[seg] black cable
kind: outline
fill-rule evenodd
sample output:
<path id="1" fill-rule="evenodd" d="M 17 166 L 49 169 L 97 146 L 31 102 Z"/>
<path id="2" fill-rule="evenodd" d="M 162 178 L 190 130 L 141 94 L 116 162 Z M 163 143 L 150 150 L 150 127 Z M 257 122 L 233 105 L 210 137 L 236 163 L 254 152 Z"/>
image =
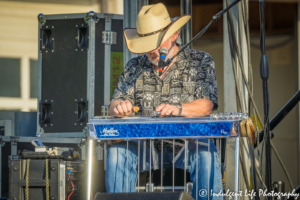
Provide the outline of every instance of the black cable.
<path id="1" fill-rule="evenodd" d="M 228 31 L 230 38 L 229 36 L 230 48 L 231 52 L 232 62 L 234 77 L 237 77 L 237 69 L 236 62 L 237 54 L 236 56 L 237 49 L 236 44 L 235 46 L 233 38 L 235 38 L 234 29 L 232 22 L 232 17 L 229 13 L 229 15 L 227 15 L 228 25 Z M 238 82 L 237 78 L 235 78 L 236 91 L 238 102 L 237 100 L 238 106 L 237 104 L 238 111 L 245 112 L 245 111 L 242 106 L 242 96 L 240 86 Z M 228 2 L 228 0 L 227 0 L 227 4 Z"/>
<path id="2" fill-rule="evenodd" d="M 193 38 L 192 39 L 192 40 L 185 45 L 170 59 L 169 59 L 165 62 L 166 64 L 166 66 L 161 75 L 163 75 L 169 67 L 169 66 L 172 62 L 175 57 L 179 55 L 179 53 L 180 53 L 185 49 L 195 40 L 203 35 L 209 27 L 209 26 L 215 21 L 211 20 L 208 25 L 207 25 Z"/>
<path id="3" fill-rule="evenodd" d="M 236 73 L 237 69 L 236 62 L 236 58 L 237 56 L 240 61 L 240 59 L 238 51 L 242 51 L 241 50 L 234 39 L 236 38 L 234 31 L 235 31 L 233 25 L 232 13 L 230 10 L 229 13 L 227 17 L 228 19 L 228 30 L 230 45 L 232 59 L 232 63 L 234 75 L 234 77 L 236 85 L 236 90 L 238 98 L 237 97 L 237 102 L 239 102 L 240 110 L 245 111 L 244 107 L 242 107 L 242 102 L 241 91 L 239 85 L 237 81 L 237 77 Z M 249 147 L 250 152 L 252 176 L 252 183 L 255 194 L 256 193 L 258 192 L 257 188 L 256 179 L 256 173 L 255 158 L 254 149 L 253 145 L 250 145 L 250 149 Z M 242 169 L 247 187 L 249 187 L 248 179 L 245 172 L 243 171 L 246 170 L 242 168 Z M 241 154 L 241 157 L 244 161 L 243 154 L 244 156 L 243 150 Z M 244 20 L 245 22 L 245 11 L 243 14 Z M 258 200 L 258 196 L 255 196 L 255 200 Z M 226 0 L 227 5 L 229 4 L 229 0 Z M 248 44 L 248 52 L 250 51 L 249 46 Z M 247 31 L 245 27 L 244 28 L 246 34 L 246 30 Z M 241 147 L 242 151 L 244 147 Z M 249 44 L 249 41 L 246 43 Z"/>
<path id="4" fill-rule="evenodd" d="M 260 0 L 260 6 L 261 28 L 260 41 L 261 53 L 262 53 L 261 57 L 260 70 L 261 78 L 263 82 L 263 91 L 264 113 L 264 119 L 265 137 L 266 165 L 266 183 L 268 192 L 272 192 L 272 184 L 271 157 L 271 150 L 269 126 L 269 98 L 268 83 L 267 81 L 269 76 L 269 72 L 268 61 L 265 49 L 265 19 L 264 14 L 265 6 L 265 2 L 264 0 Z M 270 200 L 273 198 L 270 196 L 268 196 L 268 199 Z"/>
<path id="5" fill-rule="evenodd" d="M 266 50 L 271 50 L 285 46 L 294 41 L 294 38 L 292 37 L 290 37 L 284 41 L 277 44 L 273 44 L 265 47 Z M 260 43 L 259 45 L 254 43 L 251 43 L 251 46 L 255 48 L 260 49 Z"/>
<path id="6" fill-rule="evenodd" d="M 250 156 L 251 162 L 252 178 L 252 182 L 253 188 L 255 193 L 258 194 L 257 191 L 258 193 L 256 178 L 256 172 L 255 159 L 254 146 L 252 145 L 250 145 Z M 258 195 L 255 195 L 255 200 L 258 200 L 259 199 Z"/>
<path id="7" fill-rule="evenodd" d="M 258 118 L 264 129 L 265 126 L 263 124 L 258 111 L 255 103 L 253 98 L 253 94 L 251 92 L 250 87 L 248 84 L 252 83 L 249 81 L 247 84 L 247 80 L 242 67 L 242 61 L 241 63 L 239 52 L 237 52 L 238 56 L 238 60 L 240 64 L 240 66 L 245 83 L 250 97 L 250 102 L 253 104 L 255 117 L 257 115 Z M 283 163 L 281 163 L 284 171 L 287 176 L 287 177 L 290 181 L 288 173 Z M 276 149 L 271 140 L 270 141 L 271 147 L 276 153 Z M 275 153 L 275 154 L 279 161 L 281 160 L 280 156 L 279 155 Z M 233 34 L 233 38 L 236 38 L 235 33 L 234 31 Z M 263 148 L 262 149 L 262 153 L 261 151 L 260 155 L 263 155 L 263 152 L 264 148 Z M 231 58 L 235 60 L 237 58 L 234 56 Z M 259 137 L 263 136 L 263 134 L 259 134 Z M 234 44 L 237 45 L 235 40 L 234 39 Z M 272 120 L 270 123 L 270 128 L 272 128 L 271 125 Z M 261 164 L 262 162 L 263 156 L 262 158 L 261 156 Z M 232 14 L 229 10 L 229 14 L 231 14 L 232 16 Z M 271 136 L 273 136 L 273 134 L 271 131 Z M 264 142 L 262 146 L 262 147 L 264 147 Z M 234 61 L 233 65 L 233 67 L 235 63 Z M 232 46 L 231 49 L 234 49 Z M 292 186 L 291 180 L 290 183 Z M 232 37 L 231 35 L 230 40 Z M 264 51 L 266 49 L 265 47 Z M 250 49 L 250 44 L 249 47 Z"/>
<path id="8" fill-rule="evenodd" d="M 242 0 L 237 0 L 233 2 L 227 7 L 212 17 L 211 21 L 194 37 L 178 51 L 172 58 L 167 60 L 166 63 L 166 65 L 169 65 L 177 55 L 178 55 L 186 48 L 195 40 L 202 36 L 212 23 L 216 21 L 225 13 L 232 7 L 240 1 Z"/>
<path id="9" fill-rule="evenodd" d="M 300 99 L 300 90 L 298 90 L 293 96 L 275 115 L 270 121 L 270 131 L 271 131 L 284 119 L 295 106 L 299 103 Z M 263 141 L 264 134 L 264 130 L 261 130 L 259 133 L 258 143 L 257 144 L 262 141 Z M 271 139 L 273 135 L 274 134 L 271 134 Z"/>

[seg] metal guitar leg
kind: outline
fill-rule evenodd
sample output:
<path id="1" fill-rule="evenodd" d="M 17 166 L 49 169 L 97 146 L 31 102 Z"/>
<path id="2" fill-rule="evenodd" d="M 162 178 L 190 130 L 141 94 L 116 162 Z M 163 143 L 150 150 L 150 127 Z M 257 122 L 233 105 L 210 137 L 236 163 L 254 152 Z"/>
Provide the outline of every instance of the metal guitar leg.
<path id="1" fill-rule="evenodd" d="M 153 185 L 151 178 L 152 180 L 152 172 L 151 174 L 152 168 L 152 164 L 151 160 L 152 154 L 152 150 L 153 140 L 150 140 L 150 148 L 149 163 L 149 183 L 146 184 L 146 192 L 153 192 L 154 190 L 154 183 Z"/>
<path id="2" fill-rule="evenodd" d="M 162 193 L 163 185 L 163 140 L 161 140 L 161 191 Z"/>
<path id="3" fill-rule="evenodd" d="M 219 137 L 218 142 L 219 140 L 219 163 L 221 167 L 221 163 L 222 151 L 222 141 Z M 221 172 L 222 174 L 222 169 Z"/>
<path id="4" fill-rule="evenodd" d="M 107 155 L 108 145 L 106 140 L 104 143 L 104 169 L 106 172 L 106 165 L 107 159 Z"/>
<path id="5" fill-rule="evenodd" d="M 238 192 L 238 184 L 239 176 L 238 178 L 239 174 L 239 137 L 236 137 L 236 145 L 235 160 L 235 188 L 234 186 L 235 192 L 237 194 Z M 238 196 L 236 195 L 235 198 L 233 199 L 238 200 Z"/>
<path id="6" fill-rule="evenodd" d="M 126 157 L 126 194 L 128 191 L 128 155 L 129 151 L 128 150 L 129 146 L 129 142 L 127 139 L 127 144 L 126 155 L 127 159 Z"/>
<path id="7" fill-rule="evenodd" d="M 137 177 L 138 185 L 138 194 L 139 192 L 139 183 L 140 183 L 139 179 L 140 175 L 139 176 L 140 170 L 140 140 L 138 140 L 138 179 Z"/>
<path id="8" fill-rule="evenodd" d="M 175 159 L 174 161 L 175 155 L 175 139 L 173 139 L 173 157 L 172 162 L 173 162 L 172 177 L 172 190 L 174 193 L 175 181 Z"/>
<path id="9" fill-rule="evenodd" d="M 146 149 L 147 147 L 146 140 L 144 140 L 143 151 L 143 171 L 146 170 Z"/>
<path id="10" fill-rule="evenodd" d="M 152 152 L 152 142 L 154 141 L 150 140 L 150 148 L 149 163 L 149 174 L 150 172 L 149 177 L 149 183 L 151 183 L 152 179 L 151 181 L 152 177 L 152 173 L 151 175 L 152 169 L 151 171 L 152 164 L 151 160 Z"/>
<path id="11" fill-rule="evenodd" d="M 210 177 L 212 168 L 212 164 L 211 167 L 208 173 L 209 173 L 208 180 L 208 189 L 207 193 L 208 197 L 208 200 L 210 199 Z M 211 160 L 212 161 L 210 149 L 210 139 L 208 139 L 208 152 L 210 156 Z"/>
<path id="12" fill-rule="evenodd" d="M 187 192 L 187 187 L 186 178 L 187 164 L 188 150 L 188 142 L 185 138 L 185 147 L 184 162 L 184 191 Z"/>
<path id="13" fill-rule="evenodd" d="M 152 183 L 147 183 L 146 186 L 146 192 L 153 192 L 154 190 L 154 184 Z"/>
<path id="14" fill-rule="evenodd" d="M 196 191 L 195 189 L 196 193 L 195 197 L 196 195 L 196 200 L 198 200 L 198 179 L 199 181 L 198 174 L 198 164 L 199 160 L 198 145 L 198 139 L 196 139 Z"/>
<path id="15" fill-rule="evenodd" d="M 152 143 L 152 154 L 153 166 L 154 170 L 155 170 L 159 169 L 158 160 L 158 155 L 155 149 L 154 142 L 153 140 Z"/>
<path id="16" fill-rule="evenodd" d="M 87 165 L 88 163 L 87 180 L 87 188 L 86 199 L 89 200 L 91 199 L 91 180 L 92 176 L 91 178 L 92 168 L 92 154 L 93 146 L 92 148 L 93 141 L 89 139 L 88 142 L 88 153 L 87 158 L 88 156 L 88 161 Z"/>
<path id="17" fill-rule="evenodd" d="M 1 144 L 4 144 L 2 137 L 0 139 L 0 199 L 2 196 L 2 147 L 3 145 Z"/>

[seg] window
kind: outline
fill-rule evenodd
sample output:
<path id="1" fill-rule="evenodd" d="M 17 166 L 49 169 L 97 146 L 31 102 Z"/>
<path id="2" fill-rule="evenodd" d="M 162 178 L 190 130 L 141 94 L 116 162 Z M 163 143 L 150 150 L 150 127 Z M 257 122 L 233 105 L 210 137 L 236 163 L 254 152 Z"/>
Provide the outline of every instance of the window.
<path id="1" fill-rule="evenodd" d="M 0 58 L 0 97 L 21 97 L 20 74 L 20 59 L 12 58 Z"/>
<path id="2" fill-rule="evenodd" d="M 38 62 L 39 61 L 35 60 L 30 59 L 30 98 L 37 98 L 38 86 Z"/>

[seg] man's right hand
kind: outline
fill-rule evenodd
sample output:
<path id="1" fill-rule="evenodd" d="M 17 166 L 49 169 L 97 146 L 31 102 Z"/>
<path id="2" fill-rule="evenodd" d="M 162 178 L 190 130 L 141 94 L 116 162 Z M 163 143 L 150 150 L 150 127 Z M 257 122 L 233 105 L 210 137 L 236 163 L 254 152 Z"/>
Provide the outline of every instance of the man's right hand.
<path id="1" fill-rule="evenodd" d="M 134 108 L 129 100 L 127 100 L 125 101 L 113 102 L 111 106 L 112 106 L 112 113 L 110 114 L 115 115 L 129 115 L 135 112 Z M 137 112 L 139 110 L 138 106 L 137 108 Z"/>

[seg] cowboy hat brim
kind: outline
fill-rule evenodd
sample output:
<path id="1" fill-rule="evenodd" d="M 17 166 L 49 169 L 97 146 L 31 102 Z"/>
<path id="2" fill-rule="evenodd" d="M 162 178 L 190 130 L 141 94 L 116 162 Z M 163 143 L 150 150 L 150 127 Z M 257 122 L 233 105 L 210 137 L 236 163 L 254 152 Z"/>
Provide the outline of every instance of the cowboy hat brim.
<path id="1" fill-rule="evenodd" d="M 190 15 L 184 15 L 172 22 L 166 30 L 157 33 L 152 35 L 142 37 L 138 36 L 137 29 L 130 28 L 126 29 L 124 29 L 124 35 L 127 47 L 130 52 L 137 54 L 142 54 L 150 52 L 156 49 L 164 42 L 189 21 L 191 17 Z"/>

